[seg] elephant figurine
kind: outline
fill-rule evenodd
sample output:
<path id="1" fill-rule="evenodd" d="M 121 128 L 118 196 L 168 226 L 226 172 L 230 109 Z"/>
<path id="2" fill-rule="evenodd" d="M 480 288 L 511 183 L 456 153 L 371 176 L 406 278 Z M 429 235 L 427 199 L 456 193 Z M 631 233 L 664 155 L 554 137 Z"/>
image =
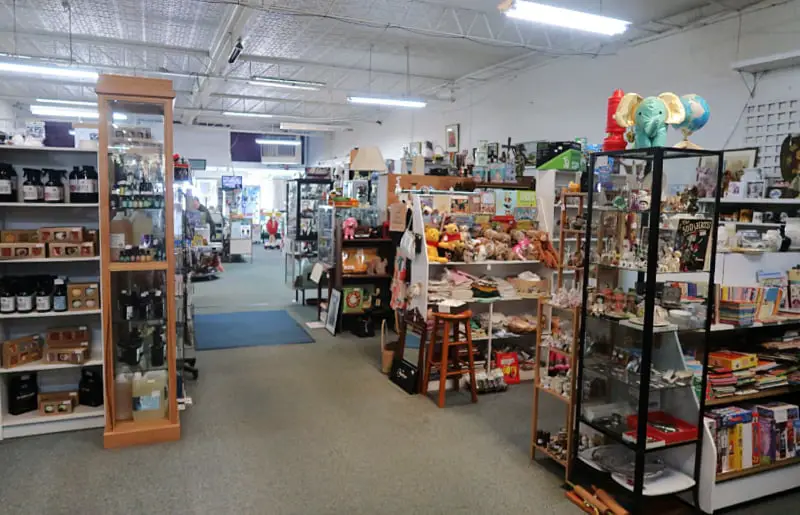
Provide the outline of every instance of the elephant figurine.
<path id="1" fill-rule="evenodd" d="M 350 240 L 354 239 L 355 235 L 355 230 L 358 225 L 358 221 L 353 217 L 349 217 L 343 221 L 343 236 L 345 240 Z"/>
<path id="2" fill-rule="evenodd" d="M 676 125 L 682 123 L 686 116 L 685 108 L 679 97 L 672 93 L 663 93 L 657 97 L 650 97 L 644 98 L 635 93 L 629 93 L 624 95 L 618 106 L 614 118 L 618 125 L 625 128 L 633 126 L 635 139 L 634 148 L 666 147 L 667 125 Z"/>

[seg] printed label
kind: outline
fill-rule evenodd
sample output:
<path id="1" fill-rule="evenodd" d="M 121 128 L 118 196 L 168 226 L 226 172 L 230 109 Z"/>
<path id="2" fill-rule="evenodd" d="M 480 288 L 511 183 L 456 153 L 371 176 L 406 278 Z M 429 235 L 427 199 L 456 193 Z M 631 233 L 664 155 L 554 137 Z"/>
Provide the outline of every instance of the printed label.
<path id="1" fill-rule="evenodd" d="M 67 300 L 66 296 L 56 296 L 53 300 L 53 309 L 57 311 L 66 311 L 67 307 Z"/>
<path id="2" fill-rule="evenodd" d="M 95 193 L 98 191 L 97 186 L 97 181 L 93 179 L 78 179 L 77 183 L 77 193 Z"/>
<path id="3" fill-rule="evenodd" d="M 69 189 L 71 193 L 76 193 L 78 190 L 77 179 L 70 179 L 69 182 Z"/>
<path id="4" fill-rule="evenodd" d="M 126 245 L 125 240 L 125 233 L 111 233 L 110 236 L 110 247 L 116 249 L 124 249 L 125 245 Z"/>
<path id="5" fill-rule="evenodd" d="M 39 199 L 38 194 L 38 190 L 37 186 L 29 185 L 23 185 L 23 200 L 30 201 L 35 201 Z"/>
<path id="6" fill-rule="evenodd" d="M 17 310 L 25 312 L 33 310 L 33 296 L 17 296 L 16 299 L 17 306 Z"/>
<path id="7" fill-rule="evenodd" d="M 0 180 L 0 194 L 5 195 L 9 195 L 13 193 L 12 184 L 10 180 Z"/>
<path id="8" fill-rule="evenodd" d="M 63 188 L 55 186 L 45 186 L 44 197 L 45 201 L 49 201 L 54 202 L 63 200 L 62 196 L 63 192 Z"/>
<path id="9" fill-rule="evenodd" d="M 153 395 L 148 396 L 144 396 L 134 397 L 134 402 L 133 411 L 144 411 L 159 410 L 161 403 L 161 399 L 159 391 L 155 391 Z"/>
<path id="10" fill-rule="evenodd" d="M 50 311 L 51 307 L 51 300 L 49 296 L 36 296 L 36 311 Z"/>
<path id="11" fill-rule="evenodd" d="M 10 313 L 15 311 L 16 307 L 15 297 L 0 297 L 0 312 L 6 313 Z"/>

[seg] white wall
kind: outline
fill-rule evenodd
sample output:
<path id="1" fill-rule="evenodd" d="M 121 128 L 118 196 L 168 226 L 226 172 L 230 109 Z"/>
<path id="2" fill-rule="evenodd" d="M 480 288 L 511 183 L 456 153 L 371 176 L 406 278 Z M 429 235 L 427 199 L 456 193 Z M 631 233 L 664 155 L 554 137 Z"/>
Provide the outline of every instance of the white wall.
<path id="1" fill-rule="evenodd" d="M 742 145 L 743 133 L 740 125 L 732 136 L 740 114 L 748 98 L 748 90 L 738 73 L 731 70 L 731 62 L 797 49 L 800 45 L 800 0 L 742 16 L 740 38 L 738 17 L 623 50 L 614 55 L 593 58 L 577 57 L 562 58 L 549 65 L 523 72 L 519 76 L 457 93 L 456 104 L 431 104 L 422 111 L 395 111 L 384 117 L 382 126 L 373 123 L 360 126 L 353 132 L 335 134 L 328 158 L 340 157 L 356 146 L 378 145 L 387 159 L 402 156 L 402 147 L 412 141 L 431 140 L 438 144 L 443 142 L 445 124 L 461 123 L 461 148 L 473 148 L 479 140 L 504 141 L 509 137 L 518 142 L 541 139 L 570 140 L 576 137 L 587 137 L 591 143 L 600 143 L 604 136 L 607 98 L 615 88 L 648 96 L 670 91 L 679 94 L 695 93 L 705 97 L 711 108 L 712 115 L 709 124 L 692 139 L 706 148 L 721 148 L 729 138 L 728 148 Z M 756 97 L 765 100 L 800 98 L 800 68 L 767 74 L 759 81 Z M 680 141 L 679 131 L 670 131 L 670 142 Z"/>
<path id="2" fill-rule="evenodd" d="M 174 151 L 187 158 L 207 160 L 207 166 L 229 166 L 231 161 L 230 150 L 230 130 L 225 128 L 186 126 L 176 124 L 173 129 L 174 139 Z"/>

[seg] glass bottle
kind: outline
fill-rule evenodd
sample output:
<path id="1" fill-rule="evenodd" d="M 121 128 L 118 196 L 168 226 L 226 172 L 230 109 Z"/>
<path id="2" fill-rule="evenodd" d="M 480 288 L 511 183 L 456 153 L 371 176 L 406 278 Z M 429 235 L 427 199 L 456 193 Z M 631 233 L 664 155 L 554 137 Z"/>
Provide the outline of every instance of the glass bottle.
<path id="1" fill-rule="evenodd" d="M 39 279 L 35 299 L 36 312 L 48 312 L 52 310 L 52 289 L 51 278 L 47 276 L 44 276 Z"/>
<path id="2" fill-rule="evenodd" d="M 67 311 L 68 306 L 67 301 L 67 288 L 64 279 L 58 278 L 54 280 L 53 299 L 53 310 L 59 312 Z"/>
<path id="3" fill-rule="evenodd" d="M 23 278 L 17 282 L 16 303 L 17 312 L 24 313 L 32 312 L 34 307 L 34 287 L 30 278 Z"/>
<path id="4" fill-rule="evenodd" d="M 80 203 L 84 202 L 82 194 L 78 190 L 78 177 L 81 172 L 79 166 L 74 166 L 72 170 L 68 176 L 68 181 L 70 196 L 70 203 Z"/>
<path id="5" fill-rule="evenodd" d="M 13 167 L 9 164 L 5 163 L 0 163 L 0 202 L 16 202 L 16 198 L 14 195 L 14 189 L 11 174 L 9 170 L 13 171 Z"/>
<path id="6" fill-rule="evenodd" d="M 64 203 L 64 187 L 61 181 L 62 170 L 46 169 L 48 180 L 44 188 L 44 201 L 48 203 Z"/>
<path id="7" fill-rule="evenodd" d="M 96 203 L 99 201 L 98 194 L 98 174 L 94 166 L 85 165 L 87 166 L 83 166 L 84 176 L 84 183 L 82 189 L 86 194 L 86 203 Z M 79 182 L 79 187 L 81 186 Z"/>
<path id="8" fill-rule="evenodd" d="M 26 179 L 23 183 L 23 202 L 29 202 L 34 203 L 43 201 L 44 193 L 44 186 L 41 180 L 41 171 L 33 168 L 24 168 L 23 171 Z"/>
<path id="9" fill-rule="evenodd" d="M 14 313 L 16 310 L 16 297 L 14 293 L 14 284 L 11 280 L 3 279 L 0 283 L 0 313 Z"/>

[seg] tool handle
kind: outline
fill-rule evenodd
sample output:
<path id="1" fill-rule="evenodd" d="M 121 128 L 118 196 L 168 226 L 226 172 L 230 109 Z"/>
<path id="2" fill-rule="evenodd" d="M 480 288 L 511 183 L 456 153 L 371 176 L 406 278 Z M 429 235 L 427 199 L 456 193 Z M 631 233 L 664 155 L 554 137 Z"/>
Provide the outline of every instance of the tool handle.
<path id="1" fill-rule="evenodd" d="M 584 512 L 591 515 L 595 515 L 597 514 L 596 510 L 587 506 L 583 499 L 574 492 L 565 492 L 565 497 L 578 507 Z"/>
<path id="2" fill-rule="evenodd" d="M 605 515 L 609 510 L 608 506 L 599 499 L 594 495 L 580 485 L 575 485 L 573 488 L 576 493 L 588 503 L 594 506 L 598 509 L 599 513 Z"/>
<path id="3" fill-rule="evenodd" d="M 595 492 L 596 497 L 598 498 L 608 506 L 609 511 L 615 515 L 629 515 L 629 512 L 624 508 L 609 494 L 604 490 L 593 487 Z"/>

